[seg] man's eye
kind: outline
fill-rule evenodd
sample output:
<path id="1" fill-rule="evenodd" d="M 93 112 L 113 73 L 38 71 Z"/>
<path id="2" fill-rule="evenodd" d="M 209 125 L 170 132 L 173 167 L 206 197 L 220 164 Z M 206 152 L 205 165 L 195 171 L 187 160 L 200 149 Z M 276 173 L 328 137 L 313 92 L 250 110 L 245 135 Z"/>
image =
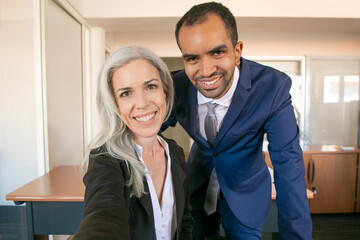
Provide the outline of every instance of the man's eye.
<path id="1" fill-rule="evenodd" d="M 196 61 L 197 58 L 195 57 L 186 57 L 185 60 L 187 62 L 192 62 Z"/>
<path id="2" fill-rule="evenodd" d="M 220 51 L 215 51 L 213 54 L 216 56 L 218 56 L 222 54 L 223 53 L 225 53 L 223 51 L 219 50 Z"/>

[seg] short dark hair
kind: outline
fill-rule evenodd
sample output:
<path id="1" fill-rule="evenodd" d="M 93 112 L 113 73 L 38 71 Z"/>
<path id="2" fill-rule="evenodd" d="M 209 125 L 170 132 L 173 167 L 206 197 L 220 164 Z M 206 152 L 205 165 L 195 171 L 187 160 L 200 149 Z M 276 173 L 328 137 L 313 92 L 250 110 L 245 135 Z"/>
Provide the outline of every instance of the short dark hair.
<path id="1" fill-rule="evenodd" d="M 238 43 L 238 38 L 237 27 L 235 18 L 228 8 L 224 6 L 220 3 L 214 2 L 208 2 L 196 5 L 195 5 L 187 12 L 185 14 L 178 22 L 176 26 L 175 35 L 178 46 L 180 47 L 179 42 L 179 33 L 180 29 L 183 25 L 190 26 L 203 23 L 207 20 L 209 15 L 214 14 L 220 17 L 224 21 L 226 31 L 230 38 L 234 47 Z"/>

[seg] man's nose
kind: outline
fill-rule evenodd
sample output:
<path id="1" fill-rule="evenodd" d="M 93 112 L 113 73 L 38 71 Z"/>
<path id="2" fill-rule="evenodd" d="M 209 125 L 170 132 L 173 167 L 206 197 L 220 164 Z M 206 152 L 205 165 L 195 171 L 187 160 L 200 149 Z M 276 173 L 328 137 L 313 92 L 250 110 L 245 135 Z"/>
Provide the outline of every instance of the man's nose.
<path id="1" fill-rule="evenodd" d="M 207 58 L 205 58 L 201 60 L 200 65 L 200 74 L 205 77 L 208 77 L 212 75 L 216 70 L 215 64 L 214 63 L 211 59 Z"/>

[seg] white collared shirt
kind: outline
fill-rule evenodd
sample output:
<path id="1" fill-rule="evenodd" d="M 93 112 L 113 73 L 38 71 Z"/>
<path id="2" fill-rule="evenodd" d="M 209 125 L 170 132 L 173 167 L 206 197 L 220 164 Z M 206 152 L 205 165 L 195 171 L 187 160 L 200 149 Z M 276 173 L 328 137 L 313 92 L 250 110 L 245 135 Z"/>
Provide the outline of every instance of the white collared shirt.
<path id="1" fill-rule="evenodd" d="M 158 140 L 165 150 L 166 155 L 167 159 L 167 168 L 164 186 L 162 198 L 163 199 L 161 207 L 150 175 L 150 174 L 142 157 L 142 147 L 136 144 L 135 145 L 137 148 L 137 154 L 141 162 L 145 167 L 146 172 L 147 172 L 145 176 L 146 178 L 150 193 L 155 224 L 156 240 L 171 240 L 175 233 L 177 224 L 176 221 L 176 202 L 175 204 L 173 185 L 171 169 L 171 162 L 168 145 L 165 140 L 158 136 L 157 135 Z"/>
<path id="2" fill-rule="evenodd" d="M 218 104 L 215 108 L 215 113 L 217 121 L 217 127 L 216 131 L 218 132 L 225 116 L 231 103 L 239 78 L 239 68 L 235 67 L 234 71 L 232 84 L 231 86 L 225 95 L 218 99 L 207 98 L 198 91 L 197 92 L 197 99 L 198 103 L 197 108 L 197 134 L 200 135 L 206 139 L 204 124 L 205 117 L 208 111 L 206 104 L 209 102 Z"/>

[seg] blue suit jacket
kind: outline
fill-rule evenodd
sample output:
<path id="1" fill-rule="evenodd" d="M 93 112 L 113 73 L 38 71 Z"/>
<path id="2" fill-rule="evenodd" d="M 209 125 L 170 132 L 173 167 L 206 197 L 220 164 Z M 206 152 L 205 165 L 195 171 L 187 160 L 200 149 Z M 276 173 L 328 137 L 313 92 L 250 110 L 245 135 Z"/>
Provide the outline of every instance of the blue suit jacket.
<path id="1" fill-rule="evenodd" d="M 291 85 L 291 79 L 285 74 L 274 69 L 242 58 L 240 68 L 240 77 L 231 104 L 220 128 L 213 147 L 202 137 L 196 133 L 197 95 L 197 90 L 191 83 L 184 71 L 178 71 L 173 74 L 175 89 L 175 103 L 172 115 L 164 125 L 164 128 L 179 122 L 195 142 L 191 150 L 188 162 L 188 168 L 190 187 L 190 193 L 194 193 L 209 177 L 211 171 L 215 167 L 221 190 L 232 211 L 243 224 L 253 227 L 260 227 L 265 223 L 270 209 L 271 193 L 271 181 L 268 169 L 263 157 L 262 147 L 264 133 L 266 133 L 269 144 L 268 148 L 274 169 L 274 176 L 277 193 L 278 221 L 281 239 L 311 239 L 312 225 L 309 210 L 304 177 L 304 166 L 301 149 L 299 145 L 299 134 L 289 92 Z"/>

